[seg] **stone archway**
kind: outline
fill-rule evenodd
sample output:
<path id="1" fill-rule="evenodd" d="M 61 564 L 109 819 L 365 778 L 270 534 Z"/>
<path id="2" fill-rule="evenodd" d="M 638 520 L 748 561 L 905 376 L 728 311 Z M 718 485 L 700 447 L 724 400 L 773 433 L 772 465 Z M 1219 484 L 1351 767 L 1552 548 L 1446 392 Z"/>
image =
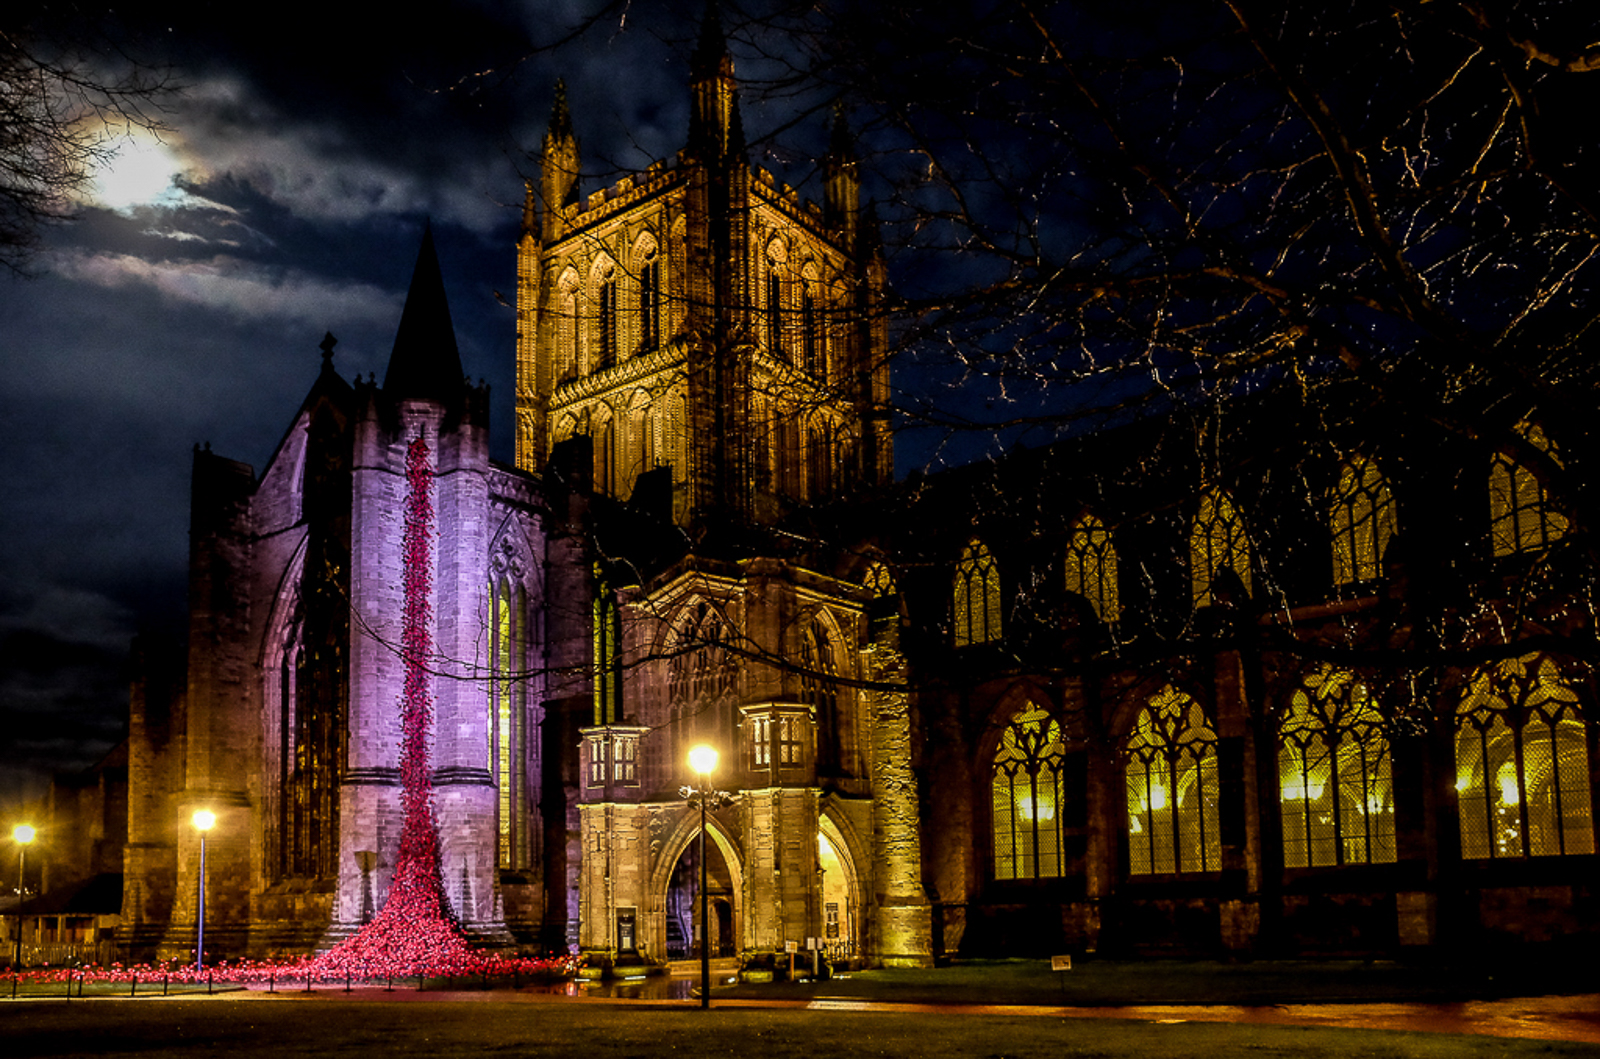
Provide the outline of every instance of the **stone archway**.
<path id="1" fill-rule="evenodd" d="M 853 958 L 864 954 L 867 909 L 860 871 L 857 865 L 857 851 L 835 819 L 825 809 L 818 819 L 818 865 L 821 870 L 819 885 L 822 915 L 819 928 L 824 946 L 832 957 Z"/>
<path id="2" fill-rule="evenodd" d="M 697 808 L 689 808 L 662 848 L 651 875 L 650 886 L 660 912 L 651 925 L 650 950 L 661 953 L 669 960 L 699 956 L 693 941 L 699 917 L 699 845 L 700 820 Z M 730 830 L 714 816 L 708 820 L 706 847 L 713 955 L 736 955 L 742 946 L 744 874 L 743 863 Z"/>

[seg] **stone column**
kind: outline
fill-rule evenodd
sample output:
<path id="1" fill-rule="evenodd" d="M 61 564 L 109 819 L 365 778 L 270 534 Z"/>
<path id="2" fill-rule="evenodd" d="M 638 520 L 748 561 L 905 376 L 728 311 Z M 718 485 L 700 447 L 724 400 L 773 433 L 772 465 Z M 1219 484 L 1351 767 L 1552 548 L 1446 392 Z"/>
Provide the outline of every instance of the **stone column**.
<path id="1" fill-rule="evenodd" d="M 873 877 L 875 881 L 874 930 L 875 942 L 869 950 L 869 959 L 886 967 L 924 967 L 933 965 L 931 911 L 922 883 L 922 859 L 918 789 L 911 765 L 910 695 L 905 691 L 874 690 L 867 694 L 872 740 L 873 835 Z M 906 663 L 898 648 L 896 618 L 888 618 L 875 631 L 875 642 L 865 649 L 864 669 L 876 683 L 903 683 Z"/>

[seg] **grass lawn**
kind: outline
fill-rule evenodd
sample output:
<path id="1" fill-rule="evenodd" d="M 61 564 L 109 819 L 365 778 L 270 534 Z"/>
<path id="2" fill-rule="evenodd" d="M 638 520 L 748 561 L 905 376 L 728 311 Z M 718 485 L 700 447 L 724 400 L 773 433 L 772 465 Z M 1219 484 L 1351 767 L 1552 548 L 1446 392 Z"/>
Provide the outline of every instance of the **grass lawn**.
<path id="1" fill-rule="evenodd" d="M 1592 961 L 1511 961 L 1504 957 L 1429 965 L 1360 960 L 1220 962 L 1163 960 L 1133 961 L 1077 960 L 1073 970 L 1055 974 L 1046 960 L 1002 960 L 962 962 L 930 970 L 880 970 L 857 972 L 823 981 L 734 986 L 715 994 L 755 998 L 856 997 L 899 1002 L 986 1004 L 1031 1004 L 1100 1007 L 1164 1004 L 1257 1005 L 1351 1001 L 1446 1001 L 1554 994 L 1600 993 L 1600 972 Z"/>
<path id="2" fill-rule="evenodd" d="M 272 1056 L 381 1055 L 385 1057 L 581 1056 L 590 1059 L 672 1056 L 801 1059 L 897 1056 L 1025 1059 L 1070 1056 L 1152 1059 L 1237 1056 L 1319 1059 L 1357 1055 L 1369 1057 L 1597 1056 L 1600 1047 L 1549 1041 L 1359 1030 L 1203 1023 L 1163 1024 L 1040 1016 L 903 1014 L 757 1009 L 699 1009 L 606 1002 L 521 1002 L 504 993 L 478 993 L 456 1000 L 347 1001 L 332 994 L 132 1000 L 0 1003 L 0 1048 L 9 1059 L 37 1056 Z"/>

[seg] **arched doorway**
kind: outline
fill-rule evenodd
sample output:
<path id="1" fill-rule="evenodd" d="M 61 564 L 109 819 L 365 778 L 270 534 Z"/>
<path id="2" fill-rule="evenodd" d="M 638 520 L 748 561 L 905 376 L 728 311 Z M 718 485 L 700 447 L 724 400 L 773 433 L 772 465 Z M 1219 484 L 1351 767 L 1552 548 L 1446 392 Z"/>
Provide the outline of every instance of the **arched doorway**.
<path id="1" fill-rule="evenodd" d="M 850 844 L 837 822 L 825 814 L 820 818 L 817 838 L 821 899 L 820 933 L 823 946 L 833 959 L 849 959 L 860 955 L 864 924 L 861 920 L 863 909 L 859 878 Z"/>
<path id="2" fill-rule="evenodd" d="M 696 943 L 700 913 L 700 843 L 697 833 L 684 847 L 673 867 L 667 886 L 664 908 L 666 924 L 666 950 L 668 959 L 685 959 L 698 958 L 700 951 Z M 737 953 L 738 944 L 734 921 L 735 882 L 719 843 L 714 840 L 706 843 L 707 871 L 707 895 L 711 908 L 710 941 L 712 956 L 731 956 Z"/>

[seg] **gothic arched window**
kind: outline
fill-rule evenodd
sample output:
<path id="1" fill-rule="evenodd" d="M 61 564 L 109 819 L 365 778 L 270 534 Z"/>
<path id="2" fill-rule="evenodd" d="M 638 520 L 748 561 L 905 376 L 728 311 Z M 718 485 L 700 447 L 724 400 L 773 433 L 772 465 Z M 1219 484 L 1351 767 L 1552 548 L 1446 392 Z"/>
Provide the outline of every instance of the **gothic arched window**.
<path id="1" fill-rule="evenodd" d="M 816 278 L 813 270 L 808 266 L 800 282 L 800 339 L 804 371 L 821 380 L 825 373 L 823 344 L 816 301 Z"/>
<path id="2" fill-rule="evenodd" d="M 660 332 L 660 265 L 654 241 L 642 240 L 636 252 L 638 331 L 639 338 L 637 350 L 641 354 L 655 350 L 659 344 Z"/>
<path id="3" fill-rule="evenodd" d="M 1349 672 L 1323 665 L 1294 692 L 1280 729 L 1279 772 L 1285 867 L 1293 868 L 1396 861 L 1393 795 L 1389 746 L 1384 724 L 1366 688 Z"/>
<path id="4" fill-rule="evenodd" d="M 1228 494 L 1214 487 L 1203 494 L 1190 536 L 1190 560 L 1193 604 L 1197 607 L 1209 605 L 1212 601 L 1213 584 L 1218 572 L 1228 568 L 1236 573 L 1248 594 L 1251 590 L 1250 549 L 1243 523 Z"/>
<path id="5" fill-rule="evenodd" d="M 1549 501 L 1542 485 L 1535 474 L 1501 451 L 1491 461 L 1489 480 L 1491 527 L 1493 554 L 1497 557 L 1523 552 L 1537 552 L 1567 534 L 1568 521 Z M 1555 449 L 1538 425 L 1525 421 L 1514 428 L 1528 443 L 1546 454 L 1560 467 L 1561 462 Z"/>
<path id="6" fill-rule="evenodd" d="M 560 386 L 575 380 L 580 374 L 580 331 L 578 313 L 578 278 L 576 273 L 569 271 L 561 280 L 557 289 L 556 333 L 554 347 L 556 369 L 554 373 L 555 385 Z"/>
<path id="7" fill-rule="evenodd" d="M 1110 533 L 1094 515 L 1086 513 L 1074 527 L 1067 547 L 1066 564 L 1066 587 L 1068 591 L 1084 597 L 1090 604 L 1099 618 L 1105 622 L 1116 622 L 1120 616 L 1117 557 Z"/>
<path id="8" fill-rule="evenodd" d="M 987 547 L 974 538 L 965 546 L 956 569 L 954 585 L 954 645 L 960 647 L 998 640 L 1002 636 L 1000 578 L 998 569 Z"/>
<path id="9" fill-rule="evenodd" d="M 732 704 L 736 673 L 726 646 L 731 638 L 727 624 L 711 604 L 699 602 L 679 624 L 669 647 L 668 676 L 668 701 L 673 733 L 672 763 L 681 764 L 683 752 L 697 740 L 709 741 L 726 755 L 735 747 Z"/>
<path id="10" fill-rule="evenodd" d="M 616 450 L 616 431 L 615 418 L 608 407 L 599 405 L 591 422 L 591 430 L 593 446 L 594 484 L 595 491 L 604 495 L 615 496 L 617 455 Z"/>
<path id="11" fill-rule="evenodd" d="M 490 618 L 490 682 L 489 758 L 496 789 L 497 861 L 501 868 L 525 867 L 528 845 L 524 762 L 526 758 L 524 663 L 526 646 L 525 609 L 521 589 L 503 578 L 491 581 L 489 588 Z"/>
<path id="12" fill-rule="evenodd" d="M 597 563 L 594 572 L 594 594 L 592 624 L 592 656 L 594 669 L 593 692 L 593 722 L 596 727 L 621 723 L 623 717 L 621 679 L 622 671 L 621 633 L 620 613 L 615 592 Z"/>
<path id="13" fill-rule="evenodd" d="M 1065 750 L 1060 726 L 1046 711 L 1031 703 L 1012 717 L 1001 737 L 994 761 L 992 777 L 992 812 L 994 847 L 994 877 L 998 880 L 1060 877 L 1064 874 L 1063 807 L 1063 773 Z"/>
<path id="14" fill-rule="evenodd" d="M 1219 789 L 1216 745 L 1217 739 L 1198 702 L 1168 685 L 1151 698 L 1139 714 L 1127 745 L 1128 759 L 1126 778 L 1129 821 L 1130 873 L 1159 874 L 1220 870 L 1220 844 L 1217 831 Z"/>
<path id="15" fill-rule="evenodd" d="M 1456 713 L 1456 768 L 1462 856 L 1471 859 L 1589 854 L 1594 852 L 1593 813 L 1586 723 L 1577 694 L 1550 657 L 1529 655 L 1481 667 L 1472 677 Z"/>
<path id="16" fill-rule="evenodd" d="M 819 773 L 830 773 L 838 771 L 844 756 L 840 749 L 848 745 L 848 733 L 842 732 L 837 677 L 838 673 L 832 642 L 826 624 L 819 618 L 814 618 L 806 630 L 801 643 L 801 699 L 812 707 L 816 737 L 817 769 Z"/>
<path id="17" fill-rule="evenodd" d="M 602 371 L 614 366 L 618 357 L 616 268 L 609 263 L 596 270 L 593 282 L 593 300 L 595 307 L 594 327 L 591 333 L 592 371 Z"/>
<path id="18" fill-rule="evenodd" d="M 788 361 L 788 352 L 783 341 L 784 329 L 783 279 L 781 271 L 787 260 L 786 249 L 781 240 L 775 239 L 767 247 L 765 274 L 763 278 L 764 319 L 767 353 L 774 359 Z"/>
<path id="19" fill-rule="evenodd" d="M 1381 575 L 1383 554 L 1396 529 L 1395 507 L 1391 494 L 1375 461 L 1363 456 L 1344 463 L 1330 512 L 1330 526 L 1333 548 L 1333 577 L 1335 586 L 1375 580 Z"/>

